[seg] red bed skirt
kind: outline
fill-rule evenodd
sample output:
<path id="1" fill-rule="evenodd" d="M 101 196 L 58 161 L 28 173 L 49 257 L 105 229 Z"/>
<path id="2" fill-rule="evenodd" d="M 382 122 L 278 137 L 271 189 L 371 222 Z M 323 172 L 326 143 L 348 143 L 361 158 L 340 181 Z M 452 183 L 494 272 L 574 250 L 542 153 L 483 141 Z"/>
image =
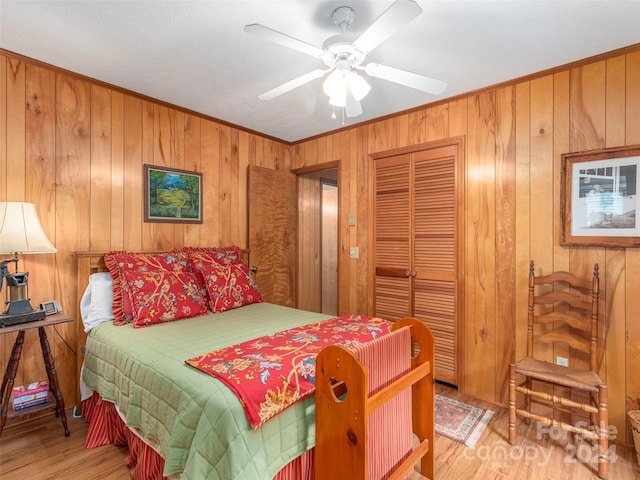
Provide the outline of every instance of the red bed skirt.
<path id="1" fill-rule="evenodd" d="M 92 448 L 109 444 L 129 446 L 129 454 L 124 461 L 129 468 L 132 480 L 170 480 L 162 475 L 164 467 L 164 460 L 161 455 L 143 441 L 130 429 L 126 425 L 118 413 L 114 404 L 103 400 L 96 391 L 92 396 L 82 402 L 82 413 L 89 427 L 85 444 L 85 448 Z M 273 480 L 314 480 L 313 450 L 309 450 L 288 464 L 274 476 Z"/>

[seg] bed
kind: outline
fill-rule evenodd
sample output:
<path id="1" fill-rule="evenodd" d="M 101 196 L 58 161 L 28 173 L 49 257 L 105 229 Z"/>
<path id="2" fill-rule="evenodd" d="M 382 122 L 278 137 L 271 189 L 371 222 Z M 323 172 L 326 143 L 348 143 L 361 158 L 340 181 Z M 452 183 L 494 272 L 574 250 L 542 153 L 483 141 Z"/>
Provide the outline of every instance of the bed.
<path id="1" fill-rule="evenodd" d="M 249 424 L 243 404 L 232 390 L 218 380 L 184 363 L 186 359 L 278 332 L 331 319 L 330 316 L 288 308 L 259 301 L 234 308 L 136 329 L 131 323 L 117 325 L 109 320 L 92 326 L 88 336 L 83 329 L 79 333 L 79 347 L 85 354 L 79 370 L 84 387 L 82 402 L 90 411 L 100 405 L 97 424 L 104 423 L 109 416 L 127 434 L 132 458 L 130 464 L 133 478 L 234 479 L 254 480 L 313 478 L 313 448 L 315 444 L 315 407 L 313 395 L 297 402 L 255 429 Z M 86 296 L 95 273 L 108 271 L 104 252 L 77 253 L 78 298 Z M 113 435 L 96 441 L 91 426 L 86 445 L 114 442 Z M 153 469 L 146 465 L 150 456 L 161 463 Z"/>

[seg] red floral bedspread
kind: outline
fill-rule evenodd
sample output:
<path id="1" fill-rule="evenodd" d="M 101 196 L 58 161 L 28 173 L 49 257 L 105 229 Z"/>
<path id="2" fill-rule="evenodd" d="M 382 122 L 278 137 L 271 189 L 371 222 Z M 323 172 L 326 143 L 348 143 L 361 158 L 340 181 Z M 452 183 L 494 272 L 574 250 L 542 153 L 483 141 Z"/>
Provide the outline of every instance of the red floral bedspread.
<path id="1" fill-rule="evenodd" d="M 315 357 L 326 346 L 336 344 L 349 348 L 388 333 L 390 324 L 381 318 L 347 315 L 279 332 L 188 359 L 185 363 L 219 379 L 232 389 L 241 400 L 249 421 L 253 428 L 258 427 L 286 408 L 312 394 L 315 387 Z"/>

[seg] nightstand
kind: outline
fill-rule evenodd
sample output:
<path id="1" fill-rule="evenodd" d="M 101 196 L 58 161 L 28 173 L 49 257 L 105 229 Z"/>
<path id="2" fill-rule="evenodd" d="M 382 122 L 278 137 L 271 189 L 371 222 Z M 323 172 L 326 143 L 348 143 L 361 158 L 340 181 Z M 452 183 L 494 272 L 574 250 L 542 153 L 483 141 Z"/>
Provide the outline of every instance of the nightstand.
<path id="1" fill-rule="evenodd" d="M 4 327 L 0 328 L 0 335 L 12 332 L 19 332 L 13 347 L 2 383 L 0 396 L 3 400 L 0 415 L 0 436 L 7 418 L 7 414 L 12 395 L 15 377 L 17 372 L 23 347 L 25 331 L 38 328 L 41 347 L 49 383 L 49 388 L 53 395 L 55 400 L 56 416 L 60 415 L 66 437 L 71 434 L 68 428 L 62 393 L 59 387 L 54 363 L 46 333 L 45 327 L 62 323 L 71 322 L 72 318 L 63 314 L 58 313 L 37 321 Z M 50 408 L 51 403 L 32 407 L 16 413 L 11 417 L 16 417 L 39 410 Z"/>

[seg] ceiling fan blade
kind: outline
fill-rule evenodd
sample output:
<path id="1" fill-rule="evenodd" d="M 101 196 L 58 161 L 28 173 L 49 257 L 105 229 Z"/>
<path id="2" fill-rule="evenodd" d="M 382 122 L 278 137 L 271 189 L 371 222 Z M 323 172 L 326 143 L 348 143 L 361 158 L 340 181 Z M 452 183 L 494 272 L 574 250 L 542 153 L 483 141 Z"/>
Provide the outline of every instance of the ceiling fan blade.
<path id="1" fill-rule="evenodd" d="M 395 68 L 375 63 L 368 63 L 365 68 L 366 73 L 370 76 L 379 78 L 420 90 L 434 95 L 438 95 L 444 92 L 447 87 L 447 83 L 443 81 Z"/>
<path id="2" fill-rule="evenodd" d="M 308 73 L 296 78 L 262 94 L 257 97 L 261 100 L 271 100 L 287 92 L 305 84 L 315 79 L 319 78 L 332 69 L 323 70 L 319 68 Z"/>
<path id="3" fill-rule="evenodd" d="M 398 31 L 402 27 L 418 16 L 422 11 L 421 7 L 413 0 L 397 0 L 380 16 L 374 22 L 353 44 L 356 49 L 366 54 L 370 52 Z"/>
<path id="4" fill-rule="evenodd" d="M 321 57 L 324 55 L 325 51 L 315 46 L 285 34 L 259 24 L 252 24 L 244 26 L 244 31 L 262 38 L 285 47 L 290 48 L 315 57 Z"/>

